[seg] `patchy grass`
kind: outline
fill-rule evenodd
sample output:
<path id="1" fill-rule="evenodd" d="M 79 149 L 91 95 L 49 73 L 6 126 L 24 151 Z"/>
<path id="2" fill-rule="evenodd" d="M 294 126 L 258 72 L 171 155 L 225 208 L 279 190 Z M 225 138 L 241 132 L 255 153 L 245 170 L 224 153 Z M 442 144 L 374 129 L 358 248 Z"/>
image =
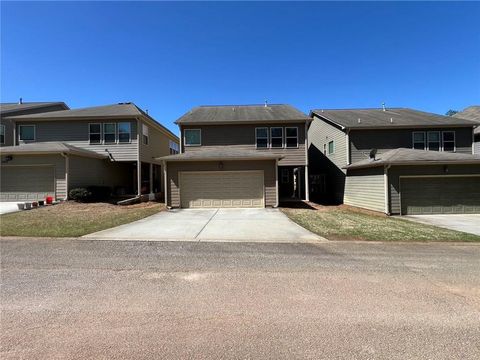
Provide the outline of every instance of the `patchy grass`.
<path id="1" fill-rule="evenodd" d="M 135 221 L 154 214 L 165 209 L 164 204 L 152 202 L 138 204 L 127 206 L 121 206 L 104 203 L 89 203 L 85 204 L 69 201 L 57 205 L 39 208 L 31 210 L 1 215 L 0 218 L 0 235 L 5 236 L 27 236 L 50 237 L 76 237 Z"/>
<path id="2" fill-rule="evenodd" d="M 356 210 L 345 207 L 327 207 L 329 208 L 309 209 L 299 209 L 285 208 L 281 210 L 292 220 L 307 229 L 321 236 L 331 240 L 355 240 L 378 241 L 452 241 L 480 242 L 480 236 L 441 228 L 400 219 L 388 217 L 384 215 L 368 211 Z"/>

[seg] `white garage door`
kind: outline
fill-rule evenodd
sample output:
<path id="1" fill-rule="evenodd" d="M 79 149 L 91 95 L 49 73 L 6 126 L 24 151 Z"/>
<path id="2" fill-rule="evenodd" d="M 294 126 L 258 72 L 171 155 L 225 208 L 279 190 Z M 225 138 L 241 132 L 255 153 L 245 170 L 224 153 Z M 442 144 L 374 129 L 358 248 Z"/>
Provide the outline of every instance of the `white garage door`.
<path id="1" fill-rule="evenodd" d="M 54 166 L 1 166 L 1 181 L 0 186 L 1 192 L 0 199 L 3 201 L 19 201 L 44 200 L 46 196 L 55 196 L 55 191 Z"/>
<path id="2" fill-rule="evenodd" d="M 182 208 L 239 208 L 264 207 L 264 176 L 263 171 L 208 171 L 204 172 L 180 172 L 180 199 Z"/>

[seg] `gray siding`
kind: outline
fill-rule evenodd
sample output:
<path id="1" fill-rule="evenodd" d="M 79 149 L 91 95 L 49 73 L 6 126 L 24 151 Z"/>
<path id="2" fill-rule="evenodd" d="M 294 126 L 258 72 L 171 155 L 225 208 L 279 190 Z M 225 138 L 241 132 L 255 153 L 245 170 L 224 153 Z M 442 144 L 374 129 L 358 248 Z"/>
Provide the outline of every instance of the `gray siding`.
<path id="1" fill-rule="evenodd" d="M 377 149 L 379 155 L 380 154 L 393 149 L 400 148 L 412 148 L 412 133 L 415 131 L 455 131 L 456 143 L 456 152 L 461 153 L 472 153 L 472 127 L 466 127 L 464 128 L 448 128 L 426 129 L 397 129 L 375 130 L 351 130 L 349 134 L 351 157 L 351 164 L 368 158 L 371 149 Z"/>
<path id="2" fill-rule="evenodd" d="M 445 167 L 442 165 L 423 165 L 421 166 L 396 166 L 392 167 L 388 170 L 390 205 L 390 211 L 392 215 L 400 214 L 401 189 L 400 188 L 400 176 L 412 176 L 435 175 L 463 175 L 480 174 L 480 165 L 448 165 L 448 173 L 445 172 Z"/>
<path id="3" fill-rule="evenodd" d="M 125 122 L 129 120 L 114 121 L 116 120 L 106 121 L 100 121 L 90 120 L 86 121 L 80 120 L 74 120 L 70 121 L 42 121 L 22 122 L 21 125 L 36 125 L 36 138 L 35 142 L 40 142 L 57 141 L 66 143 L 105 155 L 105 149 L 108 149 L 116 161 L 137 161 L 138 152 L 137 147 L 137 124 L 136 120 L 131 120 L 132 139 L 130 143 L 106 144 L 89 144 L 89 123 L 120 122 Z M 18 129 L 19 123 L 16 124 Z"/>
<path id="4" fill-rule="evenodd" d="M 67 190 L 65 172 L 65 159 L 60 155 L 21 155 L 23 156 L 15 155 L 13 159 L 6 164 L 2 164 L 1 169 L 2 173 L 4 171 L 8 172 L 10 167 L 17 166 L 34 166 L 45 165 L 54 167 L 55 181 L 55 194 L 57 199 L 66 199 L 67 195 Z"/>
<path id="5" fill-rule="evenodd" d="M 381 212 L 385 212 L 385 190 L 384 171 L 383 166 L 379 168 L 353 170 L 348 172 L 346 179 L 344 201 L 345 204 L 364 208 Z"/>
<path id="6" fill-rule="evenodd" d="M 476 135 L 475 137 L 474 150 L 474 154 L 480 154 L 480 135 Z"/>
<path id="7" fill-rule="evenodd" d="M 245 150 L 253 150 L 282 155 L 284 158 L 278 162 L 280 166 L 287 166 L 306 165 L 307 161 L 305 149 L 305 123 L 295 123 L 287 124 L 284 123 L 280 124 L 269 124 L 265 125 L 259 124 L 227 125 L 182 126 L 181 131 L 182 142 L 184 141 L 183 132 L 184 129 L 201 129 L 202 146 L 186 147 L 182 145 L 183 152 L 198 151 L 207 149 L 210 150 L 227 146 L 238 149 Z M 270 149 L 256 149 L 255 127 L 298 127 L 298 140 L 299 144 L 298 148 Z"/>
<path id="8" fill-rule="evenodd" d="M 140 125 L 138 130 L 140 142 L 140 158 L 142 162 L 154 163 L 160 165 L 161 165 L 161 161 L 154 160 L 155 157 L 158 157 L 170 155 L 169 141 L 171 140 L 179 144 L 179 139 L 176 137 L 167 136 L 166 134 L 155 127 L 151 126 L 144 122 L 140 122 Z M 144 124 L 148 126 L 149 136 L 149 145 L 143 145 L 142 134 L 142 125 Z"/>
<path id="9" fill-rule="evenodd" d="M 276 206 L 276 186 L 275 161 L 268 160 L 270 161 L 227 161 L 223 162 L 223 171 L 230 171 L 253 170 L 264 170 L 265 201 L 265 206 Z M 178 172 L 183 171 L 219 171 L 218 162 L 214 161 L 209 162 L 168 162 L 167 167 L 168 205 L 169 206 L 176 207 L 180 207 L 180 188 L 178 176 Z"/>

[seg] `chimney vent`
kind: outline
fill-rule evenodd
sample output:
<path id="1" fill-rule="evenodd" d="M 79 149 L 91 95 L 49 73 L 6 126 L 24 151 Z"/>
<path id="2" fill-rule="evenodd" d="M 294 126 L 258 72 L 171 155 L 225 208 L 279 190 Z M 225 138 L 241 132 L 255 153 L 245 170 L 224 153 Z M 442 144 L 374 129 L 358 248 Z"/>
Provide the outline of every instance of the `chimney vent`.
<path id="1" fill-rule="evenodd" d="M 23 100 L 21 96 L 19 99 L 19 104 L 23 104 Z"/>
<path id="2" fill-rule="evenodd" d="M 390 121 L 390 123 L 393 123 L 393 118 L 391 116 Z"/>
<path id="3" fill-rule="evenodd" d="M 361 119 L 359 117 L 358 119 L 358 123 L 361 123 Z"/>
<path id="4" fill-rule="evenodd" d="M 382 106 L 383 111 L 386 111 L 385 101 L 384 103 L 383 101 Z"/>
<path id="5" fill-rule="evenodd" d="M 268 102 L 266 98 L 264 102 L 264 107 L 267 107 L 268 106 Z"/>

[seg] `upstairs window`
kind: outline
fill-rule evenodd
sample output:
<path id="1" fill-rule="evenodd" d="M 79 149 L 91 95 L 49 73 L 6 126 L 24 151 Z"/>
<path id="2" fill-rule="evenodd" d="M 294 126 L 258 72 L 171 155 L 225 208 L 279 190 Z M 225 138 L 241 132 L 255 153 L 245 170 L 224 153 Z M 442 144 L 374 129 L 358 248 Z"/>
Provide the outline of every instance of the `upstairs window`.
<path id="1" fill-rule="evenodd" d="M 455 152 L 456 151 L 455 138 L 455 132 L 453 131 L 444 131 L 442 133 L 443 147 L 443 151 L 451 152 Z"/>
<path id="2" fill-rule="evenodd" d="M 5 144 L 5 125 L 1 124 L 3 125 L 0 125 L 0 144 Z"/>
<path id="3" fill-rule="evenodd" d="M 440 151 L 440 134 L 438 131 L 434 131 L 432 132 L 428 132 L 427 137 L 428 146 L 428 150 L 433 151 Z"/>
<path id="4" fill-rule="evenodd" d="M 129 143 L 131 140 L 131 123 L 129 122 L 122 122 L 118 124 L 118 142 L 121 143 Z"/>
<path id="5" fill-rule="evenodd" d="M 413 132 L 413 149 L 424 150 L 425 150 L 426 146 L 425 142 L 425 132 Z"/>
<path id="6" fill-rule="evenodd" d="M 144 145 L 148 145 L 149 143 L 149 127 L 144 124 L 142 124 L 142 142 Z"/>
<path id="7" fill-rule="evenodd" d="M 330 141 L 328 144 L 328 153 L 329 155 L 333 154 L 335 150 L 334 141 Z"/>
<path id="8" fill-rule="evenodd" d="M 178 154 L 179 152 L 179 144 L 173 141 L 169 140 L 169 144 L 170 154 L 173 155 Z"/>
<path id="9" fill-rule="evenodd" d="M 264 127 L 265 128 L 256 128 L 256 148 L 267 148 L 268 146 L 268 128 Z"/>
<path id="10" fill-rule="evenodd" d="M 200 146 L 201 144 L 201 130 L 199 129 L 185 129 L 184 132 L 184 140 L 185 146 Z"/>
<path id="11" fill-rule="evenodd" d="M 271 143 L 271 148 L 283 148 L 283 128 L 281 127 L 272 127 L 271 129 L 270 127 Z"/>
<path id="12" fill-rule="evenodd" d="M 22 141 L 35 141 L 35 126 L 33 125 L 20 125 L 19 128 L 19 140 Z"/>
<path id="13" fill-rule="evenodd" d="M 296 127 L 287 127 L 286 130 L 286 147 L 289 148 L 297 148 L 298 146 L 298 128 Z"/>
<path id="14" fill-rule="evenodd" d="M 104 123 L 103 126 L 103 137 L 104 143 L 116 143 L 116 124 L 114 123 Z"/>
<path id="15" fill-rule="evenodd" d="M 89 124 L 89 143 L 92 144 L 100 144 L 101 142 L 101 126 L 99 123 L 95 123 L 93 124 Z"/>

